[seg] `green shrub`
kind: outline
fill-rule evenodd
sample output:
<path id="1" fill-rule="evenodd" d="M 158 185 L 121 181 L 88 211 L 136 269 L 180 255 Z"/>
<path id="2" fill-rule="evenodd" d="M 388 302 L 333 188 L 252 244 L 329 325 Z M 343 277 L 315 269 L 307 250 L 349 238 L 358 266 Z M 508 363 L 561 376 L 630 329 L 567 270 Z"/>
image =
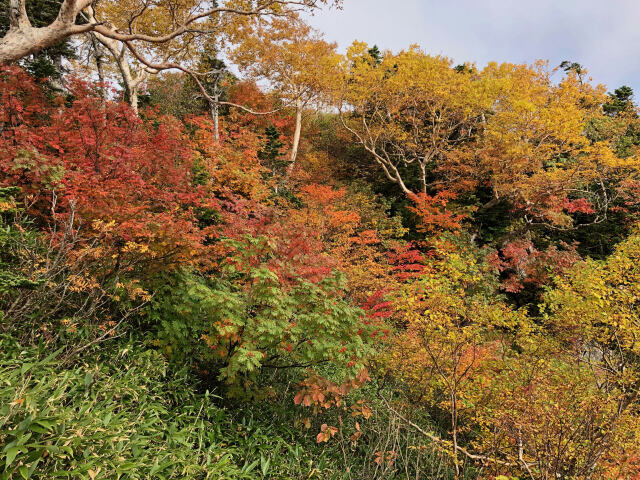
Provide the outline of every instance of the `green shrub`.
<path id="1" fill-rule="evenodd" d="M 203 369 L 215 371 L 220 379 L 229 384 L 240 384 L 245 388 L 256 380 L 258 373 L 265 368 L 271 371 L 296 369 L 303 370 L 327 363 L 346 374 L 354 374 L 363 368 L 364 361 L 372 351 L 366 326 L 362 322 L 363 312 L 350 304 L 346 298 L 344 277 L 338 273 L 332 274 L 315 283 L 296 277 L 284 280 L 270 269 L 264 261 L 258 263 L 260 256 L 253 251 L 269 250 L 268 239 L 248 237 L 245 243 L 233 242 L 239 253 L 223 270 L 223 275 L 216 277 L 185 272 L 164 276 L 147 311 L 149 320 L 158 328 L 158 342 L 173 359 L 181 363 L 192 363 Z"/>

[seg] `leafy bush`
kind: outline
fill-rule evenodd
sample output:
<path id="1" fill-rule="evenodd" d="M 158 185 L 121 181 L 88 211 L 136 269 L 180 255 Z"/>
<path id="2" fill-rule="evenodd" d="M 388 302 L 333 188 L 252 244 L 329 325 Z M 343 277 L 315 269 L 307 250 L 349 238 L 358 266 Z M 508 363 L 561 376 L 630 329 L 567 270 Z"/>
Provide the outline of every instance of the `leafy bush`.
<path id="1" fill-rule="evenodd" d="M 199 368 L 217 371 L 219 379 L 229 384 L 243 383 L 244 388 L 256 378 L 256 373 L 264 368 L 274 370 L 311 368 L 321 363 L 330 362 L 345 372 L 357 373 L 362 367 L 362 360 L 370 350 L 361 322 L 362 312 L 344 300 L 344 279 L 339 275 L 332 275 L 315 284 L 299 278 L 287 285 L 273 272 L 263 265 L 252 266 L 232 264 L 227 266 L 224 278 L 207 277 L 190 273 L 183 273 L 164 280 L 149 309 L 149 319 L 160 325 L 158 341 L 175 360 L 196 364 Z"/>
<path id="2" fill-rule="evenodd" d="M 16 187 L 0 187 L 0 295 L 8 295 L 7 300 L 11 301 L 15 300 L 15 290 L 21 288 L 35 288 L 39 284 L 30 278 L 20 269 L 23 252 L 28 250 L 27 246 L 32 246 L 37 243 L 38 238 L 35 232 L 26 230 L 22 228 L 18 228 L 13 221 L 15 216 L 20 210 L 16 204 L 15 197 L 21 190 Z"/>
<path id="3" fill-rule="evenodd" d="M 217 370 L 220 379 L 232 384 L 244 379 L 244 386 L 255 378 L 255 373 L 264 367 L 273 370 L 310 368 L 329 361 L 345 372 L 357 373 L 370 349 L 362 321 L 362 311 L 350 305 L 344 297 L 344 278 L 338 274 L 328 276 L 316 283 L 300 279 L 285 281 L 259 261 L 254 249 L 264 247 L 265 238 L 248 238 L 242 254 L 229 259 L 222 278 L 209 277 L 187 273 L 165 278 L 149 309 L 149 319 L 160 325 L 158 341 L 175 360 L 196 363 L 200 368 Z"/>

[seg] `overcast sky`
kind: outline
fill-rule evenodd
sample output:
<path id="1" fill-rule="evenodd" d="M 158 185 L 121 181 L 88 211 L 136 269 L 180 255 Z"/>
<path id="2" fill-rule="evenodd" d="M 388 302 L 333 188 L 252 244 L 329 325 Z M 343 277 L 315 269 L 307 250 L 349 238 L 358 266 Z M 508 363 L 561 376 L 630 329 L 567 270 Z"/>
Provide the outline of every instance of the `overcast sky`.
<path id="1" fill-rule="evenodd" d="M 337 41 L 342 51 L 356 39 L 396 51 L 417 43 L 430 54 L 440 54 L 453 58 L 456 63 L 474 62 L 481 68 L 489 61 L 527 63 L 540 59 L 548 59 L 553 68 L 565 59 L 585 65 L 595 83 L 604 83 L 611 90 L 625 84 L 634 88 L 637 101 L 640 97 L 640 0 L 348 0 L 344 0 L 344 11 L 326 10 L 309 19 L 314 26 L 326 34 L 327 40 Z"/>

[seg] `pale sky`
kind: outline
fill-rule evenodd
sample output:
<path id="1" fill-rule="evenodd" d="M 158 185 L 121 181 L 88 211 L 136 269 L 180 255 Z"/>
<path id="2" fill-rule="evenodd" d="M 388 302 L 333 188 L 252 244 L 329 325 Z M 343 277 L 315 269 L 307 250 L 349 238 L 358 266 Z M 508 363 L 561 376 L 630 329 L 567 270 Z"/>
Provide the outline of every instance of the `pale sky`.
<path id="1" fill-rule="evenodd" d="M 401 50 L 416 42 L 429 53 L 451 57 L 456 63 L 475 62 L 480 68 L 489 61 L 527 63 L 540 59 L 549 60 L 552 68 L 564 60 L 576 61 L 586 67 L 595 83 L 604 83 L 611 90 L 625 84 L 635 89 L 636 100 L 640 100 L 640 0 L 352 0 L 344 0 L 344 10 L 325 10 L 310 18 L 311 24 L 325 34 L 327 40 L 337 41 L 342 51 L 356 40 L 378 45 L 381 49 Z"/>

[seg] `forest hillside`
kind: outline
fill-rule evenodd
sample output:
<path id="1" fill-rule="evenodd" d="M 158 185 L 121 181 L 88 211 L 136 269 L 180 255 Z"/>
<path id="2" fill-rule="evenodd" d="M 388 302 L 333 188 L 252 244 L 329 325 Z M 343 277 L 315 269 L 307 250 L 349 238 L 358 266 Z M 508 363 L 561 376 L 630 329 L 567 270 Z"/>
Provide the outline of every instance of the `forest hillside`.
<path id="1" fill-rule="evenodd" d="M 415 45 L 393 52 L 355 40 L 345 53 L 307 23 L 307 14 L 328 4 L 318 0 L 100 0 L 3 0 L 0 25 L 0 479 L 488 479 L 640 479 L 640 116 L 631 87 L 594 84 L 584 66 L 574 62 L 460 64 Z"/>

